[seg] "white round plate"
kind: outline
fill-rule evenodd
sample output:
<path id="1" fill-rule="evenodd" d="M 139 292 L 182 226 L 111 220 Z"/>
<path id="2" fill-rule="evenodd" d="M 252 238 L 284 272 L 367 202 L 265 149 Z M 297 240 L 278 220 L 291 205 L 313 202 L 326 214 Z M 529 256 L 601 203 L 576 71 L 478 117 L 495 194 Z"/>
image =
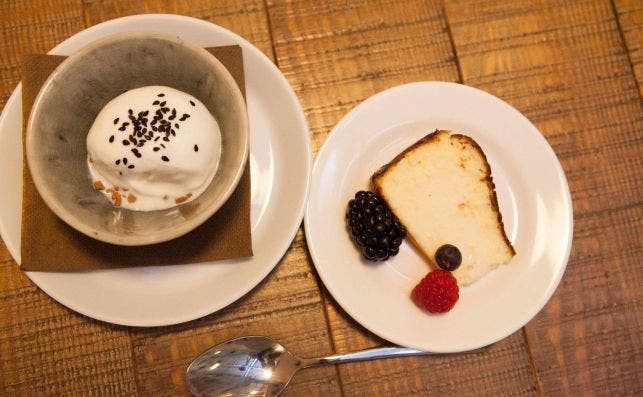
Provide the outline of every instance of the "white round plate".
<path id="1" fill-rule="evenodd" d="M 522 327 L 545 305 L 561 279 L 569 255 L 572 235 L 572 210 L 570 194 L 563 171 L 552 149 L 534 125 L 507 103 L 483 91 L 454 83 L 422 82 L 399 86 L 377 94 L 357 106 L 336 125 L 319 153 L 314 167 L 305 220 L 307 242 L 318 273 L 331 294 L 349 315 L 378 336 L 400 345 L 435 352 L 459 352 L 478 348 L 502 339 Z M 430 269 L 425 262 L 405 240 L 398 255 L 385 262 L 373 264 L 362 259 L 350 238 L 344 222 L 347 203 L 358 190 L 369 189 L 370 176 L 404 149 L 435 129 L 449 129 L 475 138 L 488 157 L 507 234 L 517 253 L 510 264 L 498 268 L 470 286 L 460 289 L 460 298 L 453 309 L 445 314 L 434 315 L 423 312 L 410 299 L 411 290 Z"/>
<path id="2" fill-rule="evenodd" d="M 220 261 L 210 263 L 65 273 L 49 272 L 27 272 L 28 277 L 50 296 L 71 309 L 97 319 L 117 324 L 136 326 L 162 326 L 189 321 L 219 310 L 243 296 L 268 275 L 289 247 L 301 222 L 307 195 L 312 161 L 309 133 L 304 114 L 290 85 L 274 64 L 254 46 L 236 34 L 214 24 L 185 16 L 148 14 L 120 18 L 91 27 L 67 39 L 49 53 L 55 55 L 70 55 L 94 40 L 116 33 L 147 30 L 173 34 L 202 46 L 241 45 L 243 54 L 250 132 L 250 156 L 252 179 L 251 218 L 254 258 Z M 16 262 L 20 263 L 20 231 L 22 191 L 21 87 L 18 86 L 8 101 L 0 119 L 0 181 L 0 234 Z"/>

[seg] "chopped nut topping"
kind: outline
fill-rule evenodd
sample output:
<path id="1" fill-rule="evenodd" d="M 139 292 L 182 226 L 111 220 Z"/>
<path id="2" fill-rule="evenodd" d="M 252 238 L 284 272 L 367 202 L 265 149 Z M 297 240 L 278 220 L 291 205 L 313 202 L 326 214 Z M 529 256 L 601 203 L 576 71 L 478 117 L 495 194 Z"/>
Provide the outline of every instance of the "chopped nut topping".
<path id="1" fill-rule="evenodd" d="M 105 188 L 102 182 L 100 181 L 94 181 L 93 184 L 94 189 L 97 190 L 103 190 Z"/>
<path id="2" fill-rule="evenodd" d="M 127 197 L 127 201 L 130 203 L 134 203 L 137 199 L 137 197 L 135 195 L 131 194 L 130 193 Z"/>
<path id="3" fill-rule="evenodd" d="M 189 199 L 192 195 L 193 194 L 189 193 L 184 196 L 181 196 L 175 199 L 175 203 L 178 204 L 182 203 Z"/>

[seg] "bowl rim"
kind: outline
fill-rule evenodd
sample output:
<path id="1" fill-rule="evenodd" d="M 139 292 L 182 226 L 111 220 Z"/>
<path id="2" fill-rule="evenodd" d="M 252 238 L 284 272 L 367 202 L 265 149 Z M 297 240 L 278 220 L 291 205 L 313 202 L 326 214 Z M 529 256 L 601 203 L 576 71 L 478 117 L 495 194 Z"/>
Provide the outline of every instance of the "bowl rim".
<path id="1" fill-rule="evenodd" d="M 69 56 L 58 65 L 43 84 L 34 100 L 28 120 L 25 137 L 25 155 L 34 186 L 45 203 L 57 216 L 74 229 L 94 239 L 112 244 L 124 246 L 141 246 L 165 242 L 179 237 L 190 232 L 202 224 L 223 206 L 235 190 L 242 176 L 248 161 L 249 151 L 249 127 L 247 105 L 241 90 L 230 73 L 217 58 L 201 47 L 178 36 L 151 30 L 118 33 L 93 41 Z M 42 103 L 42 98 L 51 86 L 53 81 L 61 72 L 93 50 L 110 43 L 141 38 L 146 39 L 158 39 L 172 42 L 186 47 L 196 55 L 201 57 L 212 66 L 223 79 L 224 83 L 232 90 L 233 99 L 241 113 L 240 121 L 241 147 L 242 153 L 241 160 L 235 169 L 232 181 L 218 200 L 214 201 L 196 217 L 178 224 L 171 232 L 159 235 L 153 234 L 133 237 L 104 233 L 86 225 L 71 214 L 45 187 L 44 177 L 39 171 L 34 172 L 34 166 L 29 158 L 35 158 L 37 149 L 34 140 L 34 119 Z"/>

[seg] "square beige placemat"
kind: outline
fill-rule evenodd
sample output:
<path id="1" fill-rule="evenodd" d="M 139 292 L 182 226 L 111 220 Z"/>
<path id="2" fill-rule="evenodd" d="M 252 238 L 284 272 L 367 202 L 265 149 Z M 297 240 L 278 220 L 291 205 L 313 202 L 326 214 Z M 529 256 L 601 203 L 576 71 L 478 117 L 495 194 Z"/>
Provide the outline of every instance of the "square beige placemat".
<path id="1" fill-rule="evenodd" d="M 236 190 L 222 207 L 206 222 L 188 234 L 173 240 L 158 244 L 136 247 L 117 246 L 95 240 L 75 230 L 62 221 L 47 207 L 34 186 L 26 161 L 25 153 L 23 165 L 23 181 L 22 236 L 21 243 L 22 269 L 32 271 L 65 271 L 103 269 L 151 265 L 184 264 L 252 256 L 252 248 L 250 228 L 250 168 L 248 163 Z M 22 79 L 23 127 L 23 142 L 25 142 L 26 125 L 34 101 L 42 85 L 53 71 L 66 57 L 42 55 L 28 55 L 24 60 Z M 245 87 L 242 52 L 240 46 L 226 46 L 206 49 L 227 68 L 237 83 L 245 97 Z"/>

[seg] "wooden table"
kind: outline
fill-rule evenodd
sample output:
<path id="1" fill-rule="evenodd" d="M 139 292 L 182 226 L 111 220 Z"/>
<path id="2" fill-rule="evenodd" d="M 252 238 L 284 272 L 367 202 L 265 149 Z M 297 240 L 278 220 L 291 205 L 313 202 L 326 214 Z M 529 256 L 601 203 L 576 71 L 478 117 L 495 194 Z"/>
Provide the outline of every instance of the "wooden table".
<path id="1" fill-rule="evenodd" d="M 287 396 L 386 395 L 643 395 L 643 322 L 642 207 L 643 111 L 643 3 L 639 0 L 551 1 L 547 0 L 477 1 L 384 0 L 380 1 L 172 0 L 119 1 L 115 0 L 3 0 L 0 4 L 0 99 L 2 106 L 20 79 L 19 68 L 23 53 L 45 53 L 59 42 L 86 27 L 120 16 L 158 11 L 195 16 L 226 27 L 248 39 L 276 63 L 292 84 L 308 116 L 314 149 L 318 150 L 333 125 L 353 106 L 376 92 L 403 83 L 421 80 L 447 80 L 476 86 L 505 99 L 533 121 L 554 148 L 566 172 L 573 198 L 575 231 L 571 257 L 564 278 L 548 306 L 524 328 L 492 347 L 486 354 L 396 359 L 318 368 L 301 372 L 288 391 Z M 324 288 L 314 271 L 301 230 L 279 266 L 251 293 L 220 312 L 186 324 L 161 328 L 139 329 L 109 325 L 79 315 L 56 303 L 27 279 L 0 242 L 0 395 L 185 395 L 184 371 L 191 358 L 212 344 L 243 334 L 264 334 L 276 337 L 301 356 L 321 355 L 386 344 L 343 313 Z"/>

